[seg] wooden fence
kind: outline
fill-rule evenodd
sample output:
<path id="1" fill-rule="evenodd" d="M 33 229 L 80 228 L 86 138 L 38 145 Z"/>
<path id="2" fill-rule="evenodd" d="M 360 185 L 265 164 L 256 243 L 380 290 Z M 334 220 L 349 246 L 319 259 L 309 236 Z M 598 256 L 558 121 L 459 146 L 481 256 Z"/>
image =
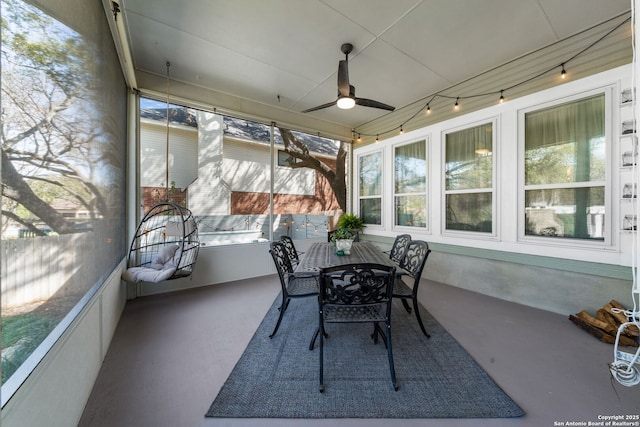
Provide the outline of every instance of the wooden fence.
<path id="1" fill-rule="evenodd" d="M 1 258 L 2 278 L 1 282 L 2 308 L 10 308 L 54 298 L 82 297 L 106 271 L 116 258 L 123 256 L 114 252 L 123 251 L 113 247 L 112 238 L 106 238 L 105 227 L 98 226 L 98 229 L 69 235 L 56 235 L 8 240 L 1 240 Z M 99 244 L 105 241 L 105 245 Z"/>

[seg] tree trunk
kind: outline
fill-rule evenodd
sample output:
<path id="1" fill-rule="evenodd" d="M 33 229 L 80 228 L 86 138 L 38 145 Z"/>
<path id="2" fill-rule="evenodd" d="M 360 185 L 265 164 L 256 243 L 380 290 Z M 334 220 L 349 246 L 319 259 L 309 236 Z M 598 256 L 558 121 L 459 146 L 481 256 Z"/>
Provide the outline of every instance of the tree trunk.
<path id="1" fill-rule="evenodd" d="M 4 150 L 2 150 L 2 195 L 18 202 L 44 222 L 59 234 L 68 234 L 77 232 L 74 226 L 65 219 L 59 212 L 54 209 L 35 194 L 24 180 L 23 176 L 16 170 L 13 164 L 7 156 Z"/>
<path id="2" fill-rule="evenodd" d="M 347 201 L 346 178 L 345 174 L 346 170 L 346 160 L 348 152 L 344 142 L 340 141 L 340 145 L 336 158 L 336 166 L 335 171 L 328 165 L 320 160 L 312 156 L 306 146 L 295 137 L 289 129 L 278 127 L 285 146 L 285 150 L 290 156 L 291 160 L 287 160 L 290 167 L 295 169 L 307 167 L 315 170 L 321 174 L 326 178 L 334 193 L 338 204 L 343 212 L 347 212 Z"/>

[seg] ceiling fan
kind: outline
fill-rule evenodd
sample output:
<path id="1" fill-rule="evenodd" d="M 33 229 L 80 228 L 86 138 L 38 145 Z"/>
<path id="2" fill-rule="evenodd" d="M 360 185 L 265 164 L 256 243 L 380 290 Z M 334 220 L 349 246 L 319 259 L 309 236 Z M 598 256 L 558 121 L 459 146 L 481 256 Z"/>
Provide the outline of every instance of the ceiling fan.
<path id="1" fill-rule="evenodd" d="M 355 87 L 349 83 L 348 68 L 348 55 L 353 51 L 353 44 L 346 43 L 341 45 L 341 50 L 345 55 L 345 60 L 339 61 L 338 76 L 337 75 L 338 87 L 338 96 L 337 100 L 332 102 L 321 105 L 302 111 L 302 113 L 306 113 L 330 107 L 336 105 L 340 108 L 345 109 L 349 109 L 356 105 L 358 105 L 386 110 L 390 111 L 394 111 L 395 107 L 374 100 L 363 98 L 359 98 L 355 96 Z"/>

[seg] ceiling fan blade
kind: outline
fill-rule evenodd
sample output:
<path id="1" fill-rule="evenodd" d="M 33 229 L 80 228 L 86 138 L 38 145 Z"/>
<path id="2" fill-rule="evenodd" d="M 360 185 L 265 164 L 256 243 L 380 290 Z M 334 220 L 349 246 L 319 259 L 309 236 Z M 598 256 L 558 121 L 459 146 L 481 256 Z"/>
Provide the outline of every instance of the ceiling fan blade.
<path id="1" fill-rule="evenodd" d="M 337 77 L 338 83 L 338 92 L 339 96 L 349 96 L 350 92 L 349 78 L 348 69 L 348 61 L 344 60 L 339 61 L 338 78 Z"/>
<path id="2" fill-rule="evenodd" d="M 302 113 L 306 113 L 334 106 L 336 105 L 336 101 L 335 101 L 328 103 L 324 104 L 314 107 L 308 109 L 301 112 Z"/>
<path id="3" fill-rule="evenodd" d="M 395 107 L 379 102 L 374 100 L 362 98 L 355 98 L 356 104 L 357 105 L 381 109 L 390 111 L 394 111 Z"/>

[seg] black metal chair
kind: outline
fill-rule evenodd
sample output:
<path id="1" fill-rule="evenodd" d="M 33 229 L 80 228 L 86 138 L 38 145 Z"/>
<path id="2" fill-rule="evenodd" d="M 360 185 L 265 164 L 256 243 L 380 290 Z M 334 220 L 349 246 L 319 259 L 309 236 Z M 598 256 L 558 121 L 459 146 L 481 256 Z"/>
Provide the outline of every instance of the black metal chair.
<path id="1" fill-rule="evenodd" d="M 391 304 L 395 273 L 395 267 L 368 263 L 328 267 L 320 270 L 319 314 L 319 326 L 313 338 L 311 348 L 316 337 L 320 335 L 319 350 L 320 356 L 319 367 L 320 392 L 324 392 L 324 338 L 328 337 L 324 326 L 329 323 L 373 323 L 374 329 L 372 337 L 375 344 L 378 340 L 378 336 L 382 337 L 386 344 L 390 373 L 394 390 L 398 390 L 393 359 L 391 335 Z M 385 331 L 380 327 L 381 322 L 385 325 Z"/>
<path id="2" fill-rule="evenodd" d="M 300 263 L 299 256 L 300 254 L 304 254 L 304 252 L 298 252 L 291 237 L 284 235 L 281 237 L 281 241 L 284 245 L 290 260 L 291 264 L 294 269 Z"/>
<path id="3" fill-rule="evenodd" d="M 280 314 L 273 332 L 269 336 L 271 339 L 276 334 L 283 318 L 285 312 L 289 304 L 291 299 L 317 296 L 319 291 L 318 282 L 316 278 L 312 277 L 294 277 L 293 271 L 285 245 L 280 242 L 271 242 L 269 251 L 272 256 L 281 284 L 281 288 L 282 302 L 279 308 Z"/>
<path id="4" fill-rule="evenodd" d="M 423 241 L 413 240 L 409 242 L 405 255 L 398 265 L 407 272 L 407 276 L 413 281 L 411 288 L 402 278 L 406 275 L 396 277 L 393 294 L 393 298 L 400 298 L 407 312 L 411 314 L 411 308 L 406 300 L 411 299 L 414 311 L 420 327 L 424 335 L 428 338 L 430 337 L 425 328 L 421 319 L 418 306 L 417 295 L 421 277 L 427 258 L 431 251 L 427 243 Z"/>
<path id="5" fill-rule="evenodd" d="M 329 230 L 327 233 L 327 242 L 331 242 L 333 235 L 334 234 L 336 230 Z"/>
<path id="6" fill-rule="evenodd" d="M 412 238 L 410 234 L 401 234 L 396 237 L 392 247 L 390 251 L 388 251 L 390 259 L 399 264 L 406 252 L 407 247 Z"/>

